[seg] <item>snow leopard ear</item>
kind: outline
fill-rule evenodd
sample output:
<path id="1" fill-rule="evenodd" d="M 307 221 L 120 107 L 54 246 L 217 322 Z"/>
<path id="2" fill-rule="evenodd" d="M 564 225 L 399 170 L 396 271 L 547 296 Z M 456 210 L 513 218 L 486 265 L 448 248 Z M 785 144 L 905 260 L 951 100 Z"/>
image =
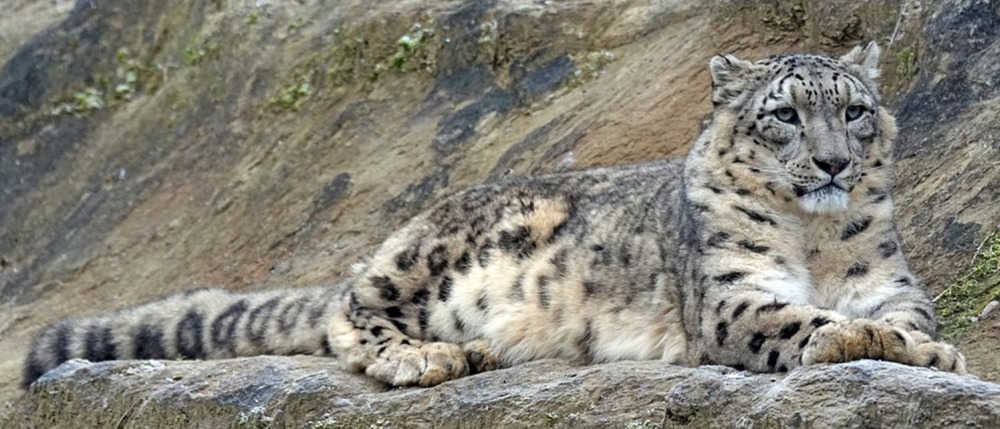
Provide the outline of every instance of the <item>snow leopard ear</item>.
<path id="1" fill-rule="evenodd" d="M 746 91 L 751 88 L 757 83 L 760 67 L 748 61 L 742 60 L 732 55 L 717 55 L 709 61 L 712 83 L 713 106 L 728 105 L 738 98 Z"/>
<path id="2" fill-rule="evenodd" d="M 881 51 L 876 42 L 872 41 L 863 47 L 859 45 L 846 54 L 840 57 L 840 61 L 846 65 L 849 71 L 861 78 L 869 81 L 869 83 L 874 83 L 877 79 L 880 73 L 879 66 L 879 59 Z"/>

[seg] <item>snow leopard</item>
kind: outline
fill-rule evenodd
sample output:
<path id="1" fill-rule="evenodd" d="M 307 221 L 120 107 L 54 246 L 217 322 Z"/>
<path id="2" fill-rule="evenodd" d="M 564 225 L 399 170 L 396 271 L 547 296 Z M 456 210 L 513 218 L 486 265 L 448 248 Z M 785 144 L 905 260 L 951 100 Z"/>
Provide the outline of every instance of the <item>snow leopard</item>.
<path id="1" fill-rule="evenodd" d="M 880 48 L 873 42 L 837 58 L 807 54 L 783 54 L 752 62 L 727 54 L 710 58 L 712 120 L 693 144 L 686 158 L 516 178 L 475 186 L 443 199 L 395 231 L 349 276 L 333 286 L 250 293 L 202 288 L 104 314 L 56 321 L 36 334 L 24 367 L 24 387 L 67 359 L 214 359 L 265 354 L 310 354 L 328 356 L 346 368 L 394 386 L 432 386 L 468 375 L 539 359 L 558 358 L 581 364 L 660 359 L 679 365 L 724 365 L 752 372 L 785 372 L 801 366 L 875 359 L 965 374 L 965 358 L 951 345 L 935 341 L 935 310 L 922 285 L 908 267 L 892 215 L 892 148 L 898 130 L 878 91 Z"/>

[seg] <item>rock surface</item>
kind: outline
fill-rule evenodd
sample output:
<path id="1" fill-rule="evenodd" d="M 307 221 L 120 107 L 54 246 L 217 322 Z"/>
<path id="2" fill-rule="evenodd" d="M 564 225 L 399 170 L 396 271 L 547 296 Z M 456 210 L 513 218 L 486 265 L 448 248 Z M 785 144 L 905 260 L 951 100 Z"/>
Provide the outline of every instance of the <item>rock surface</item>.
<path id="1" fill-rule="evenodd" d="M 0 400 L 18 399 L 2 408 L 5 424 L 96 422 L 108 413 L 126 425 L 144 426 L 143 416 L 161 416 L 162 426 L 240 422 L 300 425 L 345 417 L 324 412 L 372 404 L 350 420 L 363 423 L 378 403 L 393 404 L 390 412 L 421 409 L 431 418 L 464 406 L 455 388 L 500 422 L 575 425 L 563 405 L 585 397 L 602 405 L 583 424 L 675 425 L 684 420 L 750 427 L 714 413 L 732 409 L 764 427 L 825 427 L 823 416 L 868 416 L 859 420 L 828 420 L 856 427 L 893 426 L 894 417 L 924 425 L 997 424 L 977 406 L 997 399 L 988 384 L 887 364 L 864 363 L 797 371 L 784 379 L 709 369 L 680 369 L 649 362 L 572 370 L 549 362 L 459 381 L 437 389 L 382 392 L 364 380 L 324 369 L 330 362 L 285 357 L 197 363 L 123 363 L 67 366 L 26 396 L 15 389 L 31 333 L 60 317 L 103 311 L 209 283 L 241 291 L 333 283 L 389 232 L 414 213 L 454 189 L 503 177 L 640 161 L 683 154 L 710 111 L 707 60 L 720 51 L 755 58 L 791 50 L 838 53 L 871 39 L 883 44 L 883 95 L 900 120 L 897 202 L 905 251 L 941 305 L 947 331 L 969 358 L 972 373 L 1000 382 L 998 311 L 971 326 L 968 318 L 1000 295 L 995 253 L 985 252 L 1000 223 L 1000 64 L 1000 4 L 981 1 L 679 1 L 350 1 L 246 2 L 211 0 L 9 0 L 0 16 L 0 329 Z M 558 383 L 572 373 L 605 386 L 591 390 Z M 776 402 L 800 408 L 801 422 L 789 414 L 768 414 Z M 238 397 L 260 391 L 262 414 Z M 296 405 L 290 392 L 327 392 Z M 614 404 L 645 400 L 660 405 L 617 409 Z M 881 414 L 882 397 L 899 399 L 891 414 Z M 696 386 L 718 386 L 677 396 L 688 379 Z M 530 380 L 505 388 L 503 376 Z M 640 393 L 613 397 L 617 385 Z M 777 391 L 751 386 L 764 382 L 787 389 Z M 535 396 L 550 401 L 533 409 Z"/>
<path id="2" fill-rule="evenodd" d="M 990 428 L 1000 426 L 1000 385 L 926 369 L 873 361 L 800 368 L 785 376 L 757 375 L 718 366 L 687 368 L 656 362 L 624 362 L 588 367 L 571 367 L 556 361 L 543 361 L 452 381 L 430 389 L 389 389 L 364 377 L 339 372 L 323 358 L 261 357 L 215 362 L 172 362 L 144 361 L 96 363 L 72 360 L 45 376 L 32 389 L 33 400 L 24 412 L 6 423 L 22 428 L 131 427 L 165 427 L 454 428 L 525 427 L 583 428 L 837 428 L 856 427 L 941 428 Z"/>

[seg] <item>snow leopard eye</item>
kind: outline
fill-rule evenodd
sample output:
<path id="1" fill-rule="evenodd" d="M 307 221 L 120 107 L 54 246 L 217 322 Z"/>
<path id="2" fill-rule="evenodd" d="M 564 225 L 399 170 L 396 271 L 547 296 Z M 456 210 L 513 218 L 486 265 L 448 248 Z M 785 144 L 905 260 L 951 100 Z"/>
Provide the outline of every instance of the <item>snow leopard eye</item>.
<path id="1" fill-rule="evenodd" d="M 799 119 L 796 110 L 792 108 L 788 107 L 785 107 L 774 110 L 773 113 L 777 119 L 783 122 L 794 125 L 799 125 Z"/>
<path id="2" fill-rule="evenodd" d="M 860 105 L 849 105 L 845 111 L 845 114 L 847 121 L 853 121 L 859 119 L 865 111 L 864 107 Z"/>

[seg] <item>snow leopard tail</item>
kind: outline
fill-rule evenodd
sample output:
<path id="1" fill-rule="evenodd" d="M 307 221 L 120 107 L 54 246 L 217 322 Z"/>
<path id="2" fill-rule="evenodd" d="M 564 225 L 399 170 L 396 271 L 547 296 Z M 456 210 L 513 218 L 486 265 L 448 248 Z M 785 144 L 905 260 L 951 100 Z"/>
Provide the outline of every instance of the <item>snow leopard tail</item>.
<path id="1" fill-rule="evenodd" d="M 253 293 L 237 293 L 219 289 L 198 289 L 174 294 L 153 302 L 119 309 L 107 314 L 78 318 L 63 319 L 50 324 L 35 335 L 24 366 L 22 388 L 26 388 L 46 372 L 70 359 L 81 358 L 93 361 L 132 359 L 217 359 L 266 354 L 283 355 L 303 354 L 332 355 L 327 338 L 327 325 L 333 312 L 338 311 L 345 290 L 344 283 L 333 287 L 292 289 Z"/>

